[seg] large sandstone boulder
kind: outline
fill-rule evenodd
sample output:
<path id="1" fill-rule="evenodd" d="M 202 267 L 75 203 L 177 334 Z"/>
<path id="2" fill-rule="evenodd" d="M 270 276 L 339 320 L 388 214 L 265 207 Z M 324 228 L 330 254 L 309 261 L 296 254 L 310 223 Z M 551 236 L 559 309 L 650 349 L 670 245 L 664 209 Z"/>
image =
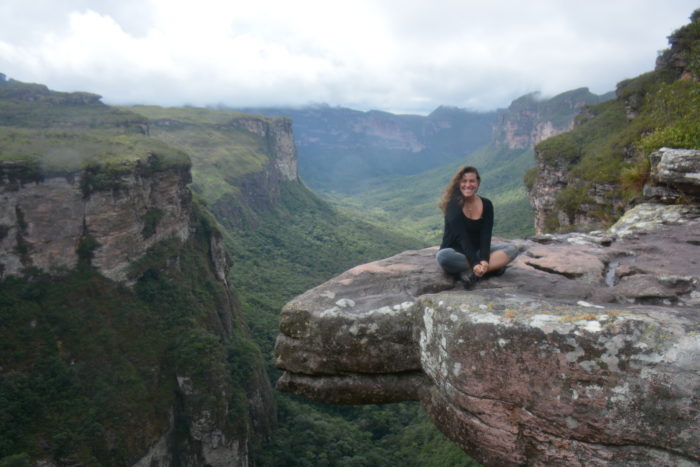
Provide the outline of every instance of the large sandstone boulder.
<path id="1" fill-rule="evenodd" d="M 697 465 L 700 461 L 700 292 L 700 218 L 692 212 L 676 222 L 668 219 L 653 229 L 635 229 L 631 224 L 624 227 L 624 236 L 611 232 L 589 234 L 549 235 L 516 241 L 522 253 L 502 276 L 483 280 L 469 291 L 440 271 L 433 258 L 436 248 L 407 252 L 378 262 L 356 267 L 292 300 L 282 311 L 276 352 L 278 367 L 284 371 L 277 388 L 328 403 L 357 404 L 419 399 L 436 425 L 473 457 L 488 465 Z"/>
<path id="2" fill-rule="evenodd" d="M 668 202 L 676 202 L 683 200 L 686 204 L 690 201 L 700 202 L 700 150 L 662 148 L 650 155 L 651 169 L 651 183 L 645 187 L 645 194 L 655 194 L 662 190 L 665 194 L 664 200 Z"/>
<path id="3" fill-rule="evenodd" d="M 592 183 L 572 177 L 570 164 L 563 160 L 550 161 L 537 156 L 537 179 L 527 191 L 534 214 L 535 231 L 539 233 L 554 229 L 548 223 L 554 219 L 559 226 L 576 226 L 580 229 L 600 225 L 602 219 L 595 213 L 598 208 L 604 208 L 606 213 L 612 207 L 615 213 L 630 209 L 639 202 L 680 206 L 697 209 L 700 199 L 700 149 L 687 149 L 662 148 L 649 155 L 650 175 L 648 182 L 643 188 L 641 200 L 636 198 L 630 201 L 616 200 L 614 194 L 619 187 L 614 183 Z M 572 212 L 562 209 L 557 200 L 564 189 L 579 184 L 587 187 L 585 196 L 581 198 L 587 200 Z"/>

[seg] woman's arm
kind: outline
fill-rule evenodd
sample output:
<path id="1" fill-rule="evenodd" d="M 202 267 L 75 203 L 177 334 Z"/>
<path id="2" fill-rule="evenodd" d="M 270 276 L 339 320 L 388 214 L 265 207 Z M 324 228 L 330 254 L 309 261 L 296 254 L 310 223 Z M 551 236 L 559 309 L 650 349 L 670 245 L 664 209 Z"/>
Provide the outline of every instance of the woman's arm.
<path id="1" fill-rule="evenodd" d="M 490 249 L 494 219 L 494 210 L 493 205 L 490 200 L 482 198 L 483 204 L 483 214 L 482 216 L 483 222 L 480 234 L 480 251 L 479 258 L 480 262 L 484 262 L 488 263 L 490 258 Z"/>
<path id="2" fill-rule="evenodd" d="M 490 250 L 494 218 L 494 211 L 492 203 L 487 199 L 482 198 L 483 206 L 483 212 L 482 216 L 483 222 L 480 233 L 479 263 L 474 268 L 474 272 L 479 278 L 489 270 Z"/>

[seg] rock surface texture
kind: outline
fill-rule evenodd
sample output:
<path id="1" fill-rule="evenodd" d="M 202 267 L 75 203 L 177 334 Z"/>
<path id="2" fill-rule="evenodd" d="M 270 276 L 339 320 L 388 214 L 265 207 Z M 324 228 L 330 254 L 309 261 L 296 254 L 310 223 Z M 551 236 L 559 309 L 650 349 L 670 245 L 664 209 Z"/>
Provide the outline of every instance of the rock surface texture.
<path id="1" fill-rule="evenodd" d="M 557 197 L 564 188 L 577 182 L 570 178 L 571 164 L 564 161 L 548 162 L 536 156 L 538 178 L 528 192 L 534 215 L 535 231 L 539 234 L 547 231 L 547 216 L 556 216 L 558 225 L 563 226 L 577 226 L 583 228 L 600 224 L 600 220 L 591 215 L 596 209 L 611 204 L 610 195 L 615 190 L 615 185 L 610 183 L 593 183 L 587 193 L 588 201 L 575 213 L 568 213 L 557 207 Z M 649 155 L 651 170 L 649 179 L 643 190 L 643 199 L 633 201 L 657 204 L 696 206 L 700 203 L 700 150 L 662 148 Z M 619 201 L 614 203 L 616 209 L 622 212 L 631 207 Z"/>
<path id="2" fill-rule="evenodd" d="M 177 237 L 184 242 L 190 234 L 191 195 L 186 185 L 191 181 L 188 167 L 170 169 L 144 174 L 134 171 L 126 173 L 118 178 L 118 188 L 85 193 L 81 180 L 88 175 L 83 172 L 46 176 L 36 181 L 17 183 L 12 176 L 12 163 L 4 163 L 0 182 L 0 279 L 32 267 L 47 271 L 56 268 L 72 268 L 78 263 L 82 242 L 91 241 L 92 263 L 104 276 L 117 281 L 126 281 L 128 265 L 144 255 L 149 247 L 166 238 Z"/>
<path id="3" fill-rule="evenodd" d="M 608 232 L 540 236 L 516 242 L 522 253 L 502 276 L 485 279 L 468 291 L 439 270 L 434 259 L 435 248 L 407 252 L 350 270 L 292 300 L 282 311 L 276 351 L 278 367 L 284 371 L 277 388 L 330 404 L 360 404 L 419 399 L 436 426 L 473 457 L 487 465 L 700 465 L 700 216 L 695 210 L 673 217 L 666 206 L 647 205 L 634 216 L 624 219 Z"/>
<path id="4" fill-rule="evenodd" d="M 494 141 L 510 149 L 518 149 L 522 150 L 534 147 L 540 141 L 572 129 L 574 125 L 574 118 L 585 106 L 603 101 L 608 97 L 592 94 L 586 87 L 566 92 L 549 99 L 545 99 L 537 93 L 527 94 L 513 101 L 508 109 L 499 111 L 497 119 L 493 126 Z"/>
<path id="5" fill-rule="evenodd" d="M 73 268 L 82 260 L 88 260 L 104 277 L 130 285 L 133 279 L 129 274 L 130 265 L 147 254 L 149 248 L 164 240 L 186 241 L 194 238 L 192 195 L 187 186 L 191 179 L 188 165 L 158 170 L 124 172 L 116 178 L 113 188 L 84 192 L 86 171 L 46 175 L 37 180 L 20 182 L 13 174 L 25 168 L 20 164 L 5 163 L 0 172 L 0 279 L 13 275 L 20 275 L 30 268 L 56 273 Z M 172 464 L 221 466 L 248 465 L 251 434 L 255 429 L 263 433 L 274 420 L 271 389 L 263 368 L 254 364 L 248 383 L 246 409 L 262 428 L 246 425 L 227 416 L 232 390 L 222 375 L 212 375 L 205 387 L 197 387 L 186 373 L 178 376 L 178 395 L 162 436 L 153 442 L 135 466 L 163 466 Z M 222 338 L 232 338 L 232 322 L 240 318 L 233 298 L 226 293 L 217 309 L 212 309 L 209 321 L 213 334 Z M 209 257 L 214 278 L 226 285 L 230 262 L 220 234 L 212 231 L 209 236 Z M 179 268 L 179 257 L 169 257 L 169 267 Z"/>

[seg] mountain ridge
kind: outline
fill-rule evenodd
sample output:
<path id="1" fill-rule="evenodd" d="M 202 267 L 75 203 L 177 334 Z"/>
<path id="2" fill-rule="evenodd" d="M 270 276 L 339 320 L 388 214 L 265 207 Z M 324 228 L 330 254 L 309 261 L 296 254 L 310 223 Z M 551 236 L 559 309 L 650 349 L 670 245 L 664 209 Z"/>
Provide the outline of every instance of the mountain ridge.
<path id="1" fill-rule="evenodd" d="M 474 112 L 454 107 L 440 107 L 427 116 L 411 115 L 398 115 L 376 110 L 364 111 L 321 105 L 302 108 L 257 108 L 241 109 L 247 112 L 267 115 L 286 116 L 292 118 L 299 155 L 299 170 L 301 178 L 314 190 L 353 193 L 360 192 L 373 182 L 392 174 L 410 175 L 460 157 L 484 143 L 495 112 Z"/>
<path id="2" fill-rule="evenodd" d="M 695 10 L 690 17 L 691 22 L 669 36 L 669 47 L 660 53 L 654 70 L 618 83 L 615 99 L 587 108 L 578 118 L 572 130 L 539 143 L 536 148 L 536 166 L 524 177 L 535 213 L 535 224 L 537 233 L 606 228 L 631 207 L 642 202 L 653 164 L 649 159 L 650 154 L 662 147 L 694 149 L 700 147 L 700 70 L 697 63 L 698 45 L 700 41 L 700 10 Z M 693 197 L 681 193 L 673 198 L 679 203 L 692 202 Z"/>
<path id="3" fill-rule="evenodd" d="M 525 237 L 534 233 L 530 206 L 522 179 L 527 170 L 534 165 L 533 146 L 542 139 L 570 129 L 578 112 L 588 106 L 608 99 L 611 94 L 595 95 L 586 88 L 580 88 L 548 98 L 541 98 L 535 93 L 527 94 L 513 101 L 510 107 L 498 111 L 488 134 L 489 141 L 468 154 L 445 165 L 439 165 L 420 173 L 406 176 L 398 175 L 370 183 L 363 192 L 357 194 L 318 192 L 323 196 L 339 206 L 353 212 L 357 212 L 381 224 L 400 231 L 408 231 L 428 245 L 439 242 L 442 228 L 442 218 L 437 207 L 442 190 L 456 170 L 463 165 L 474 165 L 480 170 L 482 178 L 481 193 L 493 201 L 497 212 L 495 230 L 497 235 L 505 237 Z M 300 158 L 304 154 L 300 148 Z"/>

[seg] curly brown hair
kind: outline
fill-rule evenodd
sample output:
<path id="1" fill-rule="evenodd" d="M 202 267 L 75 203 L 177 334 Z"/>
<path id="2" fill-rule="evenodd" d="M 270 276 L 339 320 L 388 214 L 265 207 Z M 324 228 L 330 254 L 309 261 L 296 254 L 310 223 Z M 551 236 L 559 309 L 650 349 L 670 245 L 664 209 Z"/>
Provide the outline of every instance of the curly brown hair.
<path id="1" fill-rule="evenodd" d="M 475 173 L 477 180 L 480 184 L 480 176 L 478 170 L 472 166 L 464 166 L 457 171 L 448 184 L 443 193 L 439 205 L 442 212 L 445 213 L 447 206 L 451 200 L 456 199 L 460 204 L 464 202 L 459 187 L 461 179 L 465 173 Z"/>

